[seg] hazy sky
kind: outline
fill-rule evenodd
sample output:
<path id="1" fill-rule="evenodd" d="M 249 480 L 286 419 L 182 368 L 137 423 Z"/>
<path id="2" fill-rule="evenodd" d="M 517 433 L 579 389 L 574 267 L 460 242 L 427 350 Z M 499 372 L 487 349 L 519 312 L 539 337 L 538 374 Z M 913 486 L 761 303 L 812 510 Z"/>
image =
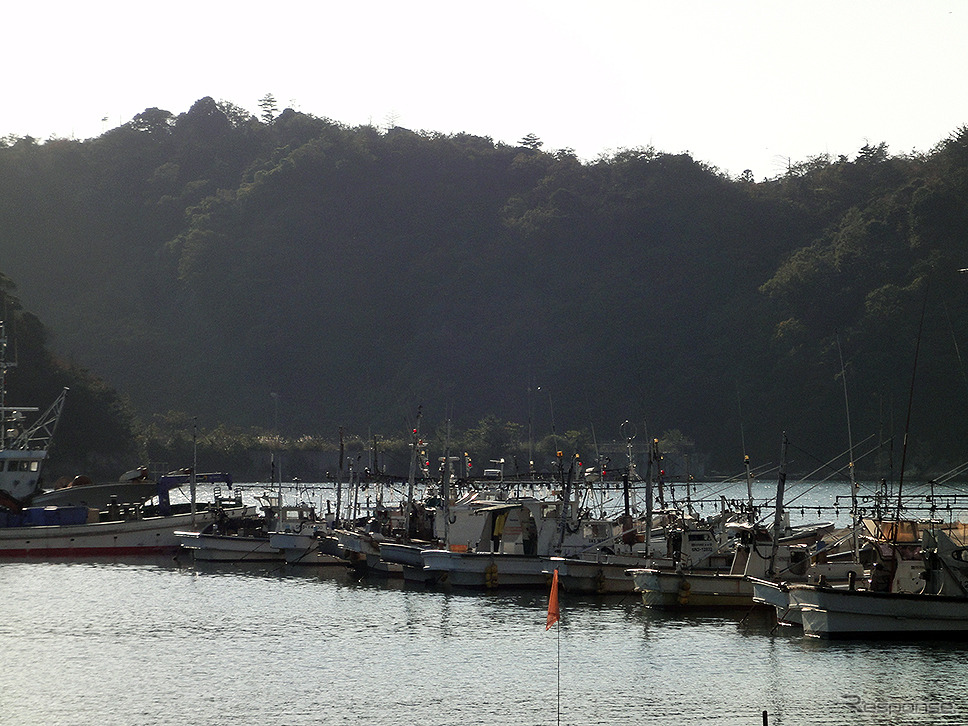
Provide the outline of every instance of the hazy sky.
<path id="1" fill-rule="evenodd" d="M 584 160 L 624 148 L 653 145 L 658 151 L 685 152 L 734 175 L 750 168 L 757 178 L 779 175 L 789 163 L 826 153 L 851 157 L 866 143 L 886 142 L 892 154 L 928 150 L 968 121 L 968 3 L 964 0 L 805 0 L 669 0 L 518 0 L 276 1 L 171 0 L 155 2 L 57 2 L 36 0 L 5 7 L 0 17 L 4 97 L 0 110 L 0 135 L 90 138 L 152 106 L 181 114 L 202 96 L 229 101 L 258 114 L 258 99 L 271 92 L 279 104 L 350 125 L 395 123 L 415 130 L 467 132 L 511 143 L 532 132 L 551 150 L 570 147 Z"/>

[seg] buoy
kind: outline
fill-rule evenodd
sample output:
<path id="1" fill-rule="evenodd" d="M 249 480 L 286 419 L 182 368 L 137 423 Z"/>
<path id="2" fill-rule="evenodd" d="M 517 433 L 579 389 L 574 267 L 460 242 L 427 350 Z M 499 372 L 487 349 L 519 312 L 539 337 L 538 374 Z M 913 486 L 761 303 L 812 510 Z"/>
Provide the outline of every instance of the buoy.
<path id="1" fill-rule="evenodd" d="M 485 586 L 489 589 L 493 589 L 497 587 L 498 583 L 498 569 L 496 563 L 492 563 L 486 567 L 484 571 L 485 575 Z"/>
<path id="2" fill-rule="evenodd" d="M 680 583 L 678 591 L 678 600 L 679 604 L 684 606 L 688 604 L 690 595 L 691 585 L 687 580 L 683 579 Z"/>

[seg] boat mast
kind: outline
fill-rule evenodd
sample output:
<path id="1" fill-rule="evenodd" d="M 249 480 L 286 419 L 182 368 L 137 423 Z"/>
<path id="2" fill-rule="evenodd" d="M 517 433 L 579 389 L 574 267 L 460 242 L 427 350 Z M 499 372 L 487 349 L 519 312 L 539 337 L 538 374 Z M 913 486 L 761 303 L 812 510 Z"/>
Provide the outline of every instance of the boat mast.
<path id="1" fill-rule="evenodd" d="M 532 381 L 529 377 L 528 388 L 528 473 L 531 477 L 534 473 L 533 432 L 533 417 L 532 394 Z"/>
<path id="2" fill-rule="evenodd" d="M 908 437 L 912 412 L 915 381 L 927 301 L 927 289 L 925 294 L 920 319 L 910 386 L 909 391 L 908 403 L 902 449 L 897 496 L 897 514 L 892 529 L 892 541 L 896 546 L 899 534 L 901 514 L 903 506 L 902 493 L 905 468 Z"/>
<path id="3" fill-rule="evenodd" d="M 651 542 L 653 511 L 653 497 L 652 474 L 652 453 L 651 446 L 647 456 L 646 475 L 646 529 L 644 539 L 646 559 L 651 557 Z"/>
<path id="4" fill-rule="evenodd" d="M 343 427 L 339 427 L 339 449 L 338 472 L 336 495 L 336 502 L 335 511 L 336 515 L 335 524 L 339 527 L 341 520 L 341 506 L 342 486 L 344 463 L 345 448 L 344 441 L 344 431 Z"/>
<path id="5" fill-rule="evenodd" d="M 850 411 L 845 368 L 839 337 L 837 342 L 841 368 L 847 425 L 848 443 L 848 453 L 849 459 L 848 470 L 851 492 L 852 538 L 852 545 L 854 562 L 859 562 L 859 537 L 858 530 L 859 526 L 858 513 L 858 486 L 855 475 L 854 457 L 852 435 Z"/>
<path id="6" fill-rule="evenodd" d="M 630 494 L 630 479 L 635 474 L 633 454 L 633 440 L 637 433 L 633 424 L 627 420 L 623 423 L 621 428 L 626 438 L 627 446 L 628 468 L 623 480 L 624 512 L 625 517 L 631 517 Z"/>
<path id="7" fill-rule="evenodd" d="M 750 457 L 747 452 L 745 441 L 745 431 L 743 423 L 743 419 L 741 401 L 739 398 L 739 391 L 737 390 L 738 405 L 740 420 L 741 438 L 741 442 L 743 450 L 746 477 L 748 500 L 747 498 L 748 512 L 748 520 L 751 525 L 755 523 L 754 504 L 752 486 L 752 478 Z"/>
<path id="8" fill-rule="evenodd" d="M 353 503 L 351 513 L 351 520 L 355 522 L 360 515 L 359 496 L 360 482 L 361 476 L 358 470 L 354 479 L 354 462 L 350 458 L 349 465 L 350 484 L 353 490 Z M 359 469 L 359 463 L 362 455 L 358 453 L 357 461 L 357 469 Z"/>
<path id="9" fill-rule="evenodd" d="M 784 431 L 782 437 L 781 455 L 779 468 L 777 488 L 776 507 L 773 534 L 773 542 L 770 560 L 770 572 L 772 574 L 782 532 L 783 512 L 783 500 L 785 488 L 787 459 L 788 439 Z M 755 531 L 753 534 L 755 538 Z"/>
<path id="10" fill-rule="evenodd" d="M 412 455 L 408 479 L 408 493 L 405 513 L 404 516 L 404 538 L 409 540 L 410 536 L 410 529 L 411 511 L 413 503 L 417 462 L 418 451 L 419 447 L 419 435 L 420 421 L 422 414 L 422 406 L 418 406 L 416 424 L 412 431 L 413 435 L 412 446 Z"/>
<path id="11" fill-rule="evenodd" d="M 17 367 L 17 362 L 8 360 L 6 355 L 8 344 L 5 329 L 5 322 L 0 319 L 0 452 L 10 447 L 17 449 L 47 449 L 51 443 L 62 409 L 67 390 L 66 386 L 60 395 L 44 414 L 30 427 L 25 426 L 23 414 L 40 411 L 37 407 L 6 407 L 6 370 Z"/>
<path id="12" fill-rule="evenodd" d="M 192 435 L 193 445 L 193 460 L 190 479 L 190 502 L 191 524 L 193 528 L 196 525 L 197 497 L 197 417 L 193 417 L 193 431 Z"/>
<path id="13" fill-rule="evenodd" d="M 566 480 L 562 470 L 563 486 L 561 494 L 561 507 L 559 521 L 559 533 L 557 549 L 556 553 L 560 555 L 562 551 L 566 528 L 568 524 L 567 520 L 572 513 L 573 515 L 571 498 L 573 477 L 575 470 L 575 457 L 573 456 L 571 460 Z M 558 468 L 563 469 L 562 463 Z"/>
<path id="14" fill-rule="evenodd" d="M 278 464 L 275 473 L 277 480 L 277 499 L 275 517 L 276 515 L 276 526 L 280 524 L 283 492 L 282 491 L 282 455 L 281 438 L 279 428 L 279 417 L 278 408 L 279 396 L 277 392 L 271 392 L 269 396 L 273 399 L 274 413 L 274 444 L 279 450 Z"/>
<path id="15" fill-rule="evenodd" d="M 446 425 L 446 432 L 443 469 L 441 483 L 440 497 L 442 501 L 441 507 L 443 515 L 443 540 L 445 548 L 449 546 L 449 539 L 450 521 L 449 517 L 450 483 L 450 436 L 451 422 L 448 418 Z"/>
<path id="16" fill-rule="evenodd" d="M 755 520 L 752 487 L 752 477 L 750 459 L 749 455 L 744 453 L 744 462 L 746 473 L 746 477 L 748 497 L 747 503 L 748 507 L 748 520 L 750 524 L 754 524 Z"/>

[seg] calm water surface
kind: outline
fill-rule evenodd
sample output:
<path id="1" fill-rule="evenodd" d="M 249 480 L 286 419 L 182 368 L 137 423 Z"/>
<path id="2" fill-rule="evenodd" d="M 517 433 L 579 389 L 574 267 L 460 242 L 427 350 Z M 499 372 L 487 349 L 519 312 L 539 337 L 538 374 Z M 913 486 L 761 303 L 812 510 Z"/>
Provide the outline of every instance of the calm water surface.
<path id="1" fill-rule="evenodd" d="M 635 597 L 578 598 L 561 595 L 562 627 L 544 631 L 548 593 L 488 594 L 432 591 L 387 581 L 356 579 L 341 568 L 305 571 L 248 566 L 204 567 L 167 560 L 0 563 L 0 713 L 0 724 L 157 725 L 225 724 L 512 725 L 553 724 L 684 724 L 712 718 L 723 724 L 761 724 L 764 709 L 771 724 L 960 724 L 968 722 L 968 645 L 953 643 L 835 643 L 807 640 L 784 629 L 774 633 L 766 615 L 672 615 L 646 610 Z"/>

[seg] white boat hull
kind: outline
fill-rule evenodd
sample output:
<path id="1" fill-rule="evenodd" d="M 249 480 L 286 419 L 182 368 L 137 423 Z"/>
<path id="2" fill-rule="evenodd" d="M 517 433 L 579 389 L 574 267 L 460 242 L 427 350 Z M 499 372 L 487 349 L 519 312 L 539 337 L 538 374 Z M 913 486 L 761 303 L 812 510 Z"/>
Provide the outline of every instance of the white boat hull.
<path id="1" fill-rule="evenodd" d="M 196 561 L 215 562 L 249 562 L 282 561 L 285 557 L 281 550 L 271 545 L 268 537 L 255 537 L 239 535 L 222 535 L 191 531 L 177 531 L 173 533 L 183 549 L 191 551 Z"/>
<path id="2" fill-rule="evenodd" d="M 791 604 L 800 609 L 805 636 L 826 638 L 872 636 L 899 636 L 910 635 L 963 637 L 968 635 L 968 597 L 873 592 L 866 590 L 846 590 L 807 585 L 790 585 Z"/>
<path id="3" fill-rule="evenodd" d="M 778 583 L 757 579 L 751 579 L 753 587 L 753 601 L 758 604 L 773 607 L 776 612 L 777 622 L 781 625 L 802 626 L 800 608 L 792 606 L 789 590 L 789 586 L 783 583 Z"/>
<path id="4" fill-rule="evenodd" d="M 645 606 L 664 609 L 690 607 L 748 608 L 754 605 L 752 583 L 741 575 L 691 572 L 686 575 L 672 571 L 666 571 L 646 568 L 629 570 L 636 590 L 640 592 Z"/>
<path id="5" fill-rule="evenodd" d="M 322 535 L 316 529 L 306 529 L 299 532 L 272 532 L 269 537 L 270 545 L 282 551 L 285 560 L 288 565 L 313 566 L 346 566 L 350 564 L 347 560 L 340 556 L 334 538 Z"/>
<path id="6" fill-rule="evenodd" d="M 418 583 L 425 583 L 432 582 L 432 575 L 424 569 L 422 553 L 428 547 L 410 543 L 398 542 L 381 542 L 379 546 L 381 558 L 384 562 L 401 568 L 401 572 L 405 580 Z"/>
<path id="7" fill-rule="evenodd" d="M 501 588 L 543 588 L 550 585 L 551 577 L 547 570 L 547 558 L 537 556 L 482 553 L 463 553 L 437 549 L 430 549 L 422 551 L 423 567 L 428 576 L 428 580 L 440 585 L 491 590 Z"/>
<path id="8" fill-rule="evenodd" d="M 633 578 L 627 574 L 629 569 L 643 566 L 643 558 L 631 556 L 613 555 L 602 555 L 597 559 L 564 558 L 554 557 L 546 558 L 546 574 L 551 575 L 556 568 L 559 573 L 559 585 L 564 592 L 588 594 L 628 594 L 633 592 L 635 588 Z"/>
<path id="9" fill-rule="evenodd" d="M 10 527 L 0 528 L 0 558 L 80 557 L 171 553 L 177 552 L 180 546 L 174 531 L 191 525 L 191 513 L 120 521 L 65 525 Z M 195 513 L 196 526 L 202 526 L 213 521 L 214 514 L 205 510 Z M 242 517 L 248 508 L 224 508 L 224 515 L 230 518 Z"/>
<path id="10" fill-rule="evenodd" d="M 379 547 L 381 558 L 388 562 L 400 564 L 406 567 L 419 568 L 423 569 L 423 560 L 421 554 L 426 547 L 398 542 L 380 542 Z"/>
<path id="11" fill-rule="evenodd" d="M 158 483 L 151 480 L 139 480 L 135 481 L 114 482 L 65 487 L 43 492 L 33 497 L 30 506 L 83 506 L 100 509 L 106 509 L 113 499 L 119 503 L 140 503 L 158 495 Z"/>

